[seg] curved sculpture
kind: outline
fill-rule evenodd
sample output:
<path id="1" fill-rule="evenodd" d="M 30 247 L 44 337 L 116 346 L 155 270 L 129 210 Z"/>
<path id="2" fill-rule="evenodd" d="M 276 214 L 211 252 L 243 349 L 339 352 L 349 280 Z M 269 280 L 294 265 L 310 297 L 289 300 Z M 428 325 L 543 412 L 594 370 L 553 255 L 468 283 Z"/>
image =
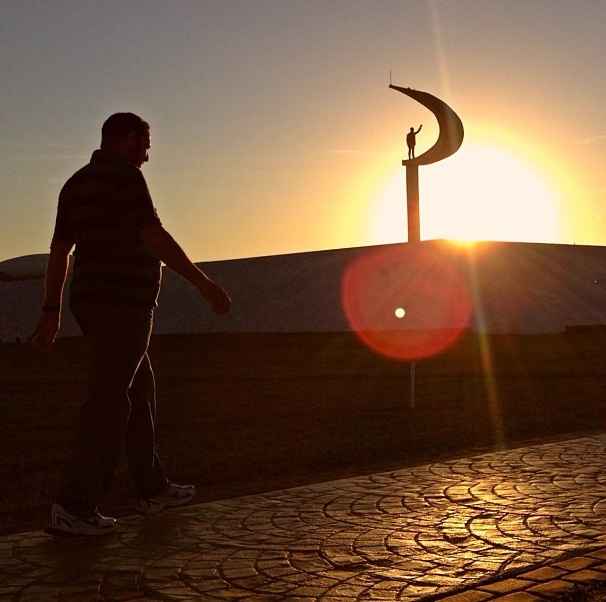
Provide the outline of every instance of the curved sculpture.
<path id="1" fill-rule="evenodd" d="M 413 159 L 401 161 L 406 168 L 407 214 L 408 242 L 414 243 L 421 241 L 421 235 L 419 205 L 419 195 L 418 166 L 434 163 L 448 157 L 458 150 L 462 143 L 464 135 L 463 125 L 457 114 L 443 101 L 429 93 L 407 88 L 395 86 L 390 83 L 389 87 L 412 98 L 429 109 L 436 116 L 439 127 L 439 134 L 438 139 L 432 147 L 420 156 Z"/>
<path id="2" fill-rule="evenodd" d="M 446 103 L 431 94 L 413 89 L 390 85 L 389 87 L 402 93 L 412 98 L 429 109 L 436 117 L 439 127 L 439 136 L 435 144 L 428 150 L 415 159 L 403 161 L 403 165 L 413 164 L 418 165 L 425 165 L 437 162 L 453 154 L 462 144 L 464 136 L 464 129 L 460 118 Z"/>

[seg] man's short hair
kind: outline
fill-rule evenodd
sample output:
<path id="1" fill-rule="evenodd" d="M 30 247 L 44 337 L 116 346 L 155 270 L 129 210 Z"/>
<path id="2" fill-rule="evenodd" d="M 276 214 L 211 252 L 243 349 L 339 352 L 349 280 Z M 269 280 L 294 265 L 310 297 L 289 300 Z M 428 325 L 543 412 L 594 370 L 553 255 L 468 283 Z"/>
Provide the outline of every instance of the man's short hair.
<path id="1" fill-rule="evenodd" d="M 142 136 L 149 132 L 149 124 L 136 114 L 135 113 L 116 113 L 107 118 L 102 127 L 101 149 L 110 146 L 125 138 L 132 132 Z"/>

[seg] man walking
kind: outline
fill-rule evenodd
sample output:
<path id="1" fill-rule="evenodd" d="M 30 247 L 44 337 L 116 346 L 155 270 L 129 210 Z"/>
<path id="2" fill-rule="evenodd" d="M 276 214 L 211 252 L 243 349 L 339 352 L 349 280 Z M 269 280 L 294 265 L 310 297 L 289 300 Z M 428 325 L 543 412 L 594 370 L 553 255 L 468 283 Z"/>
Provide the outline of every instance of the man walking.
<path id="1" fill-rule="evenodd" d="M 411 127 L 406 137 L 406 140 L 408 148 L 408 159 L 410 160 L 415 158 L 416 135 L 420 132 L 422 128 L 422 123 L 416 131 Z"/>
<path id="2" fill-rule="evenodd" d="M 195 486 L 173 484 L 165 476 L 158 454 L 154 373 L 147 353 L 161 281 L 161 261 L 190 281 L 218 315 L 228 312 L 231 302 L 229 296 L 192 263 L 179 245 L 161 225 L 140 168 L 149 157 L 150 139 L 149 125 L 136 114 L 116 113 L 103 123 L 101 148 L 93 153 L 90 163 L 75 173 L 61 190 L 45 281 L 45 294 L 40 321 L 30 340 L 35 348 L 48 352 L 59 330 L 63 290 L 71 247 L 76 244 L 75 258 L 69 303 L 70 308 L 90 346 L 91 360 L 87 398 L 81 409 L 80 426 L 73 457 L 67 469 L 64 488 L 51 510 L 49 531 L 58 534 L 94 535 L 113 531 L 117 519 L 101 515 L 97 506 L 109 487 L 125 446 L 129 470 L 138 498 L 137 509 L 146 515 L 189 502 L 195 494 Z"/>

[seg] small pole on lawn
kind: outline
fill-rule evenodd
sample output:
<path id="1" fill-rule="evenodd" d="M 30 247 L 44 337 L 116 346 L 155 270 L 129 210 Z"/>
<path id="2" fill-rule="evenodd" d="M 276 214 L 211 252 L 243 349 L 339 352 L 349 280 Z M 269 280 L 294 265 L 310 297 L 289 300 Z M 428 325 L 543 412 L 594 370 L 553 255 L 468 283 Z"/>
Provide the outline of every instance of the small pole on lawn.
<path id="1" fill-rule="evenodd" d="M 409 404 L 410 408 L 415 408 L 415 390 L 416 362 L 411 362 L 410 367 L 410 393 Z"/>

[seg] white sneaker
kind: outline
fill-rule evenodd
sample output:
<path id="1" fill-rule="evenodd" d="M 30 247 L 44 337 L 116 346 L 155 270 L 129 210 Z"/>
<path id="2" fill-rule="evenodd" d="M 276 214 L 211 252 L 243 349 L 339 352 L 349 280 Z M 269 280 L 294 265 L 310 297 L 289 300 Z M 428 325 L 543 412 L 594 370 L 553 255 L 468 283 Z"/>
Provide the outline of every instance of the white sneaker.
<path id="1" fill-rule="evenodd" d="M 90 516 L 85 518 L 74 515 L 66 511 L 64 507 L 56 503 L 51 508 L 50 522 L 46 532 L 55 535 L 99 535 L 113 532 L 117 526 L 117 519 L 112 517 L 103 516 L 97 510 Z"/>
<path id="2" fill-rule="evenodd" d="M 136 511 L 145 515 L 152 515 L 161 512 L 165 509 L 180 506 L 189 503 L 194 497 L 196 490 L 194 485 L 181 485 L 174 483 L 169 483 L 166 489 L 159 493 L 148 498 L 140 498 L 136 505 Z"/>

